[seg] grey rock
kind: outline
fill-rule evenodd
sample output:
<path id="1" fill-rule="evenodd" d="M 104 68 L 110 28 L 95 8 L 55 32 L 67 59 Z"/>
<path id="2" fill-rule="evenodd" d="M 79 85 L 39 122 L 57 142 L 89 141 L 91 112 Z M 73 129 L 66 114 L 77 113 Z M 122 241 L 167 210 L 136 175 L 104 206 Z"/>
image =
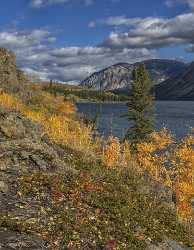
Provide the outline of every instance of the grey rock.
<path id="1" fill-rule="evenodd" d="M 93 74 L 82 82 L 81 85 L 96 90 L 118 90 L 126 92 L 131 88 L 132 78 L 132 73 L 133 69 L 139 65 L 139 63 L 132 64 L 124 63 L 117 64 L 102 70 Z M 153 81 L 156 85 L 170 77 L 172 77 L 183 71 L 186 67 L 184 63 L 172 60 L 165 60 L 155 59 L 151 60 L 143 61 L 146 67 L 150 74 Z"/>
<path id="2" fill-rule="evenodd" d="M 183 247 L 177 242 L 169 239 L 165 237 L 165 238 L 162 242 L 157 244 L 158 245 L 154 244 L 149 244 L 147 248 L 145 249 L 148 250 L 192 250 L 192 248 L 187 248 Z"/>
<path id="3" fill-rule="evenodd" d="M 50 249 L 47 244 L 47 242 L 36 237 L 30 234 L 26 235 L 21 232 L 17 234 L 11 226 L 7 225 L 5 219 L 8 215 L 12 218 L 18 218 L 19 221 L 25 221 L 30 218 L 36 218 L 40 216 L 39 211 L 41 204 L 46 204 L 50 205 L 50 194 L 51 190 L 46 185 L 44 195 L 41 194 L 39 198 L 35 199 L 33 195 L 28 197 L 21 196 L 17 193 L 20 191 L 20 183 L 18 179 L 24 176 L 33 174 L 33 173 L 45 175 L 53 178 L 57 180 L 61 176 L 64 181 L 68 181 L 77 174 L 76 170 L 68 166 L 64 159 L 65 152 L 62 148 L 54 144 L 46 135 L 42 138 L 43 131 L 41 127 L 35 123 L 32 122 L 16 112 L 11 112 L 4 110 L 0 107 L 0 172 L 0 237 L 0 249 L 9 250 L 13 249 L 30 250 Z M 22 209 L 21 205 L 29 204 L 28 210 L 27 208 Z M 45 220 L 44 214 L 42 219 Z"/>
<path id="4" fill-rule="evenodd" d="M 40 239 L 37 237 L 32 236 L 30 237 L 24 234 L 20 234 L 15 232 L 7 231 L 9 230 L 0 229 L 0 250 L 20 250 L 41 250 L 48 249 L 46 246 L 45 242 L 44 242 Z"/>
<path id="5" fill-rule="evenodd" d="M 20 70 L 16 67 L 16 57 L 14 53 L 4 48 L 0 48 L 0 87 L 2 87 L 6 89 L 9 87 L 10 88 L 14 91 L 14 90 L 17 91 L 17 89 L 23 86 L 23 84 L 29 82 L 29 78 Z"/>
<path id="6" fill-rule="evenodd" d="M 8 185 L 3 181 L 0 181 L 0 192 L 5 193 L 7 193 L 9 189 Z"/>

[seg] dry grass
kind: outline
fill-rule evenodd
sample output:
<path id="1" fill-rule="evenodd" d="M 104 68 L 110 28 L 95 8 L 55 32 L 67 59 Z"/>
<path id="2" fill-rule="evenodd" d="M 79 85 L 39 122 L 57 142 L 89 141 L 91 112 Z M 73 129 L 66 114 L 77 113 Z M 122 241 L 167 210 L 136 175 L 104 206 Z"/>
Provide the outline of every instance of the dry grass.
<path id="1" fill-rule="evenodd" d="M 74 106 L 71 102 L 64 101 L 63 98 L 59 97 L 54 98 L 53 96 L 47 93 L 41 93 L 32 100 L 30 105 L 25 105 L 15 97 L 13 95 L 2 93 L 0 96 L 0 105 L 12 110 L 20 112 L 27 117 L 27 118 L 39 123 L 43 126 L 49 137 L 57 143 L 74 149 L 80 151 L 85 155 L 92 154 L 90 155 L 95 155 L 99 147 L 98 142 L 94 143 L 92 127 L 86 125 L 80 121 L 74 119 L 74 115 L 76 110 Z"/>

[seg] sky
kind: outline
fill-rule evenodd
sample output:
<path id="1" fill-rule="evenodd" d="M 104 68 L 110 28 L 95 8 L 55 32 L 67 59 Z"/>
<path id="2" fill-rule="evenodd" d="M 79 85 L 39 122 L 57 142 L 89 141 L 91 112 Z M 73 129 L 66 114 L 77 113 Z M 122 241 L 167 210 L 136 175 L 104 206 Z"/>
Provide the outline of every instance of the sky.
<path id="1" fill-rule="evenodd" d="M 194 0 L 79 0 L 1 0 L 0 17 L 0 47 L 4 47 L 14 51 L 17 57 L 17 65 L 28 74 L 43 80 L 54 80 L 71 84 L 80 82 L 93 73 L 111 65 L 121 62 L 133 63 L 134 62 L 155 58 L 175 59 L 187 62 L 193 61 L 194 51 Z"/>

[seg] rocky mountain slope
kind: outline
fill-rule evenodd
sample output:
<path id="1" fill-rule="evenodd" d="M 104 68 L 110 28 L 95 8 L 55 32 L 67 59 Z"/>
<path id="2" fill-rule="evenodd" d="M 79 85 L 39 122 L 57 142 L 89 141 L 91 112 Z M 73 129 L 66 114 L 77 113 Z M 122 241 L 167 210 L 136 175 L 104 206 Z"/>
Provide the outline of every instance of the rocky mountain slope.
<path id="1" fill-rule="evenodd" d="M 88 184 L 86 181 L 90 172 L 96 166 L 91 166 L 91 162 L 87 167 L 86 162 L 80 162 L 81 157 L 78 159 L 67 161 L 68 157 L 73 157 L 68 151 L 50 141 L 40 126 L 29 120 L 19 113 L 5 109 L 0 106 L 0 249 L 7 250 L 15 249 L 26 250 L 40 250 L 49 249 L 53 250 L 72 249 L 78 248 L 71 248 L 72 242 L 77 240 L 73 234 L 78 229 L 85 242 L 85 246 L 79 249 L 95 249 L 100 250 L 113 249 L 117 241 L 111 240 L 107 241 L 106 247 L 101 243 L 92 240 L 96 234 L 95 228 L 86 221 L 91 219 L 97 227 L 105 226 L 106 230 L 106 223 L 102 220 L 109 217 L 109 209 L 112 216 L 112 224 L 117 218 L 116 206 L 122 206 L 119 201 L 122 195 L 123 208 L 125 216 L 123 220 L 131 216 L 130 222 L 133 226 L 130 230 L 131 246 L 122 249 L 171 250 L 190 250 L 191 248 L 184 247 L 176 240 L 188 240 L 187 234 L 183 229 L 176 221 L 173 199 L 173 194 L 171 190 L 163 185 L 154 181 L 147 175 L 135 181 L 135 175 L 130 177 L 128 172 L 124 172 L 119 178 L 113 175 L 115 179 L 110 179 L 110 170 L 104 170 L 92 176 L 94 184 Z M 148 233 L 149 237 L 157 237 L 162 236 L 162 241 L 157 243 L 148 239 L 147 246 L 143 246 L 141 242 L 136 241 L 135 237 L 147 237 L 147 232 L 144 228 L 149 231 L 157 223 L 157 229 Z M 105 192 L 94 189 L 99 181 L 103 181 L 105 187 L 106 178 L 108 178 L 107 191 Z M 128 202 L 125 209 L 125 200 L 130 193 L 134 193 L 131 199 L 135 202 L 130 207 Z M 96 220 L 94 216 L 98 216 L 101 218 L 100 223 Z M 123 222 L 117 226 L 121 231 Z M 120 179 L 121 178 L 126 182 L 124 187 Z M 79 162 L 79 167 L 74 165 L 75 161 Z M 104 207 L 99 206 L 98 202 L 102 202 Z M 83 198 L 79 198 L 80 191 Z M 147 226 L 146 221 L 152 223 Z M 162 232 L 167 233 L 164 238 Z M 70 243 L 64 246 L 65 241 Z M 162 216 L 161 211 L 166 215 Z M 80 190 L 78 184 L 81 183 Z M 164 226 L 158 228 L 160 224 Z M 87 222 L 86 227 L 83 224 Z M 122 194 L 119 193 L 121 188 Z M 78 224 L 77 220 L 81 220 Z"/>
<path id="2" fill-rule="evenodd" d="M 130 88 L 132 73 L 133 70 L 139 63 L 132 64 L 122 63 L 117 64 L 102 70 L 93 74 L 82 82 L 81 85 L 87 87 L 91 89 L 100 90 L 110 90 Z M 152 60 L 148 60 L 143 62 L 150 73 L 154 84 L 158 84 L 163 81 L 170 77 L 172 77 L 176 75 L 184 70 L 186 66 L 184 63 L 173 60 L 166 60 L 154 59 Z"/>
<path id="3" fill-rule="evenodd" d="M 176 76 L 172 77 L 160 84 L 156 87 L 156 98 L 162 100 L 194 100 L 194 62 L 193 62 L 182 72 Z"/>
<path id="4" fill-rule="evenodd" d="M 22 71 L 17 68 L 16 63 L 16 57 L 14 53 L 4 48 L 0 48 L 0 88 L 2 88 L 5 90 L 10 90 L 14 92 L 16 92 L 21 88 L 28 87 L 28 83 L 30 82 L 30 78 L 25 75 Z"/>
<path id="5" fill-rule="evenodd" d="M 20 114 L 15 112 L 10 112 L 4 109 L 0 105 L 0 249 L 8 250 L 9 249 L 25 249 L 36 250 L 47 249 L 47 242 L 33 234 L 30 236 L 26 234 L 25 226 L 31 226 L 30 218 L 33 218 L 32 225 L 34 224 L 36 220 L 41 219 L 39 211 L 41 207 L 46 204 L 50 207 L 49 200 L 43 197 L 38 200 L 32 195 L 31 197 L 25 198 L 22 193 L 21 182 L 25 176 L 32 176 L 36 173 L 46 174 L 53 177 L 63 173 L 69 178 L 77 172 L 75 170 L 68 168 L 63 158 L 65 154 L 63 150 L 50 142 L 44 135 L 44 133 L 40 126 L 27 119 Z M 43 218 L 46 224 L 46 218 Z"/>

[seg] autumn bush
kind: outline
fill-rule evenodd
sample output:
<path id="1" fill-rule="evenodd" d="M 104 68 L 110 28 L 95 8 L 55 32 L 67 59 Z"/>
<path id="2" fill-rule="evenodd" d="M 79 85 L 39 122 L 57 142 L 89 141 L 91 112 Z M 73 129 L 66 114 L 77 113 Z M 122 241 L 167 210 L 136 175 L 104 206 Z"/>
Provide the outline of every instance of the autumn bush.
<path id="1" fill-rule="evenodd" d="M 121 155 L 121 147 L 120 143 L 118 139 L 113 137 L 110 137 L 108 140 L 108 142 L 103 151 L 103 159 L 106 166 L 110 168 L 116 167 L 119 163 Z"/>
<path id="2" fill-rule="evenodd" d="M 94 142 L 92 127 L 86 125 L 73 117 L 76 110 L 72 102 L 64 101 L 62 97 L 54 97 L 48 93 L 41 92 L 30 101 L 30 105 L 24 104 L 13 95 L 5 93 L 0 93 L 0 105 L 10 109 L 13 109 L 22 113 L 28 118 L 41 124 L 45 129 L 49 137 L 57 143 L 82 152 L 86 155 L 90 154 L 96 157 L 102 158 L 104 164 L 109 168 L 118 168 L 130 165 L 135 162 L 136 170 L 142 172 L 147 170 L 154 179 L 163 183 L 173 189 L 177 197 L 177 214 L 181 220 L 192 221 L 194 217 L 193 213 L 192 202 L 194 198 L 194 136 L 192 133 L 184 138 L 181 142 L 177 143 L 171 134 L 165 128 L 158 132 L 153 132 L 150 137 L 149 141 L 137 144 L 137 150 L 135 154 L 131 153 L 130 144 L 126 141 L 121 144 L 117 138 L 110 137 L 102 150 L 101 145 L 101 140 L 97 137 Z"/>
<path id="3" fill-rule="evenodd" d="M 193 148 L 194 138 L 192 134 L 188 136 L 178 144 L 171 134 L 166 129 L 151 134 L 150 141 L 139 143 L 135 153 L 131 149 L 131 145 L 126 141 L 122 143 L 116 138 L 112 137 L 102 143 L 100 138 L 94 138 L 92 128 L 86 125 L 76 117 L 75 108 L 71 102 L 64 101 L 62 97 L 56 97 L 51 94 L 40 92 L 37 96 L 30 99 L 27 105 L 12 94 L 0 93 L 0 105 L 8 109 L 20 112 L 29 119 L 41 124 L 52 141 L 66 148 L 67 155 L 65 159 L 68 165 L 75 168 L 78 174 L 69 181 L 64 183 L 65 177 L 62 173 L 56 176 L 40 173 L 27 173 L 18 179 L 19 195 L 28 200 L 33 196 L 38 201 L 41 195 L 47 196 L 47 203 L 38 208 L 38 213 L 41 218 L 47 217 L 47 221 L 36 218 L 23 221 L 17 218 L 0 218 L 0 223 L 9 227 L 14 225 L 17 231 L 36 233 L 45 239 L 52 245 L 52 249 L 60 249 L 61 244 L 68 249 L 86 249 L 88 244 L 90 249 L 101 248 L 114 249 L 132 249 L 141 250 L 146 248 L 146 244 L 150 239 L 154 241 L 162 240 L 161 236 L 166 235 L 170 238 L 189 245 L 190 241 L 189 236 L 184 227 L 177 222 L 177 216 L 160 202 L 153 193 L 145 194 L 140 194 L 137 187 L 143 187 L 147 185 L 141 174 L 148 170 L 152 178 L 169 186 L 177 193 L 177 214 L 180 220 L 191 222 L 193 217 L 191 203 L 193 197 L 194 175 L 193 177 L 194 155 Z"/>
<path id="4" fill-rule="evenodd" d="M 3 93 L 0 94 L 0 105 L 13 110 L 20 112 L 30 119 L 41 124 L 44 128 L 50 138 L 61 145 L 70 147 L 76 150 L 81 151 L 86 155 L 96 155 L 99 150 L 100 139 L 96 138 L 95 143 L 94 142 L 92 127 L 91 125 L 86 126 L 81 120 L 77 120 L 75 116 L 75 106 L 70 102 L 64 101 L 62 97 L 54 97 L 50 94 L 41 92 L 31 100 L 29 105 L 22 103 L 18 98 L 11 94 Z"/>
<path id="5" fill-rule="evenodd" d="M 142 142 L 137 144 L 137 150 L 133 154 L 129 142 L 120 143 L 116 139 L 111 137 L 108 141 L 104 149 L 104 159 L 105 165 L 110 168 L 111 167 L 128 165 L 128 166 L 135 162 L 136 167 L 135 171 L 142 172 L 148 171 L 152 178 L 172 188 L 176 195 L 177 203 L 176 201 L 177 215 L 179 219 L 189 225 L 193 225 L 194 219 L 194 210 L 192 204 L 194 197 L 194 135 L 192 134 L 185 137 L 181 142 L 177 142 L 171 133 L 164 128 L 161 131 L 152 133 L 148 142 Z"/>

